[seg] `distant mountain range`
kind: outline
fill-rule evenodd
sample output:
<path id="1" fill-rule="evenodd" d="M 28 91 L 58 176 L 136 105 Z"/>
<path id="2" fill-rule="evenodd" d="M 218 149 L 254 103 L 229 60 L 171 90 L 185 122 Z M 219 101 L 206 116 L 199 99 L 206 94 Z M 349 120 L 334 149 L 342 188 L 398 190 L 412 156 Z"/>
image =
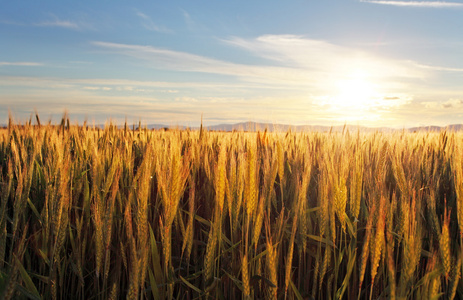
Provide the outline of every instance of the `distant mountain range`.
<path id="1" fill-rule="evenodd" d="M 269 131 L 273 131 L 286 132 L 289 130 L 297 132 L 308 131 L 328 132 L 329 131 L 342 131 L 345 127 L 350 131 L 359 129 L 362 131 L 373 131 L 377 130 L 384 131 L 389 131 L 392 129 L 384 128 L 373 128 L 358 126 L 349 125 L 343 126 L 333 126 L 311 125 L 297 125 L 277 124 L 267 123 L 245 122 L 240 123 L 232 124 L 222 124 L 211 126 L 207 126 L 207 130 L 222 131 L 231 131 L 235 130 L 240 131 L 242 130 L 247 131 L 263 131 L 266 129 Z"/>
<path id="2" fill-rule="evenodd" d="M 424 126 L 400 129 L 385 127 L 370 127 L 351 125 L 328 126 L 316 125 L 292 125 L 267 123 L 251 122 L 240 122 L 242 123 L 228 124 L 223 124 L 208 126 L 204 126 L 204 128 L 210 131 L 223 131 L 230 132 L 235 130 L 238 131 L 263 131 L 266 129 L 271 132 L 275 131 L 282 132 L 286 132 L 289 130 L 296 132 L 308 131 L 327 132 L 331 131 L 336 132 L 340 132 L 345 128 L 351 131 L 373 132 L 378 131 L 385 132 L 389 132 L 405 130 L 411 132 L 425 131 L 436 132 L 443 130 L 458 131 L 463 130 L 463 124 L 454 124 L 442 127 L 438 126 Z M 157 130 L 162 129 L 179 129 L 184 130 L 188 128 L 192 130 L 198 130 L 200 127 L 176 126 L 170 126 L 163 124 L 150 124 L 145 126 L 149 129 L 153 129 Z M 129 129 L 137 129 L 139 125 L 130 125 Z M 99 128 L 105 128 L 104 124 L 94 125 Z M 7 124 L 0 124 L 0 127 L 7 127 Z M 124 127 L 119 124 L 119 128 Z"/>
<path id="3" fill-rule="evenodd" d="M 297 125 L 297 126 L 282 124 L 263 123 L 251 122 L 241 122 L 243 123 L 227 124 L 222 124 L 210 126 L 205 126 L 206 129 L 210 131 L 235 131 L 233 130 L 242 131 L 263 131 L 266 129 L 271 132 L 276 131 L 284 132 L 291 130 L 296 132 L 309 131 L 327 132 L 331 131 L 336 132 L 340 132 L 345 128 L 350 131 L 375 132 L 373 131 L 389 132 L 405 130 L 410 132 L 421 131 L 438 131 L 445 130 L 456 131 L 463 130 L 463 124 L 453 124 L 445 127 L 435 126 L 426 126 L 398 129 L 386 127 L 370 127 L 351 125 L 328 126 L 316 125 Z M 168 128 L 168 126 L 160 125 L 148 125 L 147 127 L 151 129 L 155 129 Z M 188 127 L 182 126 L 173 128 L 185 129 Z M 190 127 L 191 130 L 199 129 L 199 127 Z"/>
<path id="4" fill-rule="evenodd" d="M 463 124 L 454 124 L 443 127 L 435 126 L 426 126 L 418 127 L 408 128 L 409 131 L 440 131 L 446 129 L 452 131 L 459 131 L 463 129 Z"/>

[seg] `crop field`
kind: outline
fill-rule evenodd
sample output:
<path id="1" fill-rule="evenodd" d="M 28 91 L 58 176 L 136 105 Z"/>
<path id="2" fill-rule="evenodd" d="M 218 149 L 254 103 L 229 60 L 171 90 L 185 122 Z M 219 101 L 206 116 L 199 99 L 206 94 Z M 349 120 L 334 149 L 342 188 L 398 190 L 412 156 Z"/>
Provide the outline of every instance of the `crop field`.
<path id="1" fill-rule="evenodd" d="M 463 286 L 461 279 L 463 242 L 463 134 L 456 132 L 424 132 L 366 133 L 345 130 L 341 132 L 271 133 L 190 131 L 119 128 L 108 124 L 104 130 L 69 124 L 65 117 L 59 126 L 41 125 L 37 116 L 38 125 L 9 123 L 8 128 L 0 131 L 0 299 L 364 299 L 463 299 Z"/>

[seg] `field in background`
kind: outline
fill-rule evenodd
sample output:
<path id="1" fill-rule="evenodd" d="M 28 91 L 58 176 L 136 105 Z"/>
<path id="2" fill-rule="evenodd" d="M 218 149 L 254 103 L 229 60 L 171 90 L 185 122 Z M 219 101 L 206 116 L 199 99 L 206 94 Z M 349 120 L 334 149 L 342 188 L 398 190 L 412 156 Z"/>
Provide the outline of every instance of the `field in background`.
<path id="1" fill-rule="evenodd" d="M 432 133 L 362 133 L 345 131 L 341 133 L 243 133 L 219 133 L 203 131 L 160 131 L 120 129 L 108 125 L 104 131 L 69 125 L 64 119 L 60 126 L 11 126 L 0 133 L 0 298 L 63 299 L 327 299 L 403 298 L 429 299 L 462 297 L 461 271 L 463 220 L 463 134 L 450 132 Z"/>

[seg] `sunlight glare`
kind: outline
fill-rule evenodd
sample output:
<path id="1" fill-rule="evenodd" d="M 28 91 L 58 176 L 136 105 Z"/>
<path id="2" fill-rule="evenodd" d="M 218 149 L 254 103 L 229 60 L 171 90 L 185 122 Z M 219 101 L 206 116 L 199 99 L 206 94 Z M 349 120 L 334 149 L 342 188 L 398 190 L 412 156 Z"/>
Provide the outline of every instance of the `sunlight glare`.
<path id="1" fill-rule="evenodd" d="M 333 108 L 342 109 L 347 109 L 351 111 L 365 111 L 374 106 L 374 102 L 377 95 L 374 84 L 368 80 L 368 73 L 361 71 L 352 72 L 346 79 L 338 81 L 337 88 L 337 95 L 332 98 L 331 105 Z"/>

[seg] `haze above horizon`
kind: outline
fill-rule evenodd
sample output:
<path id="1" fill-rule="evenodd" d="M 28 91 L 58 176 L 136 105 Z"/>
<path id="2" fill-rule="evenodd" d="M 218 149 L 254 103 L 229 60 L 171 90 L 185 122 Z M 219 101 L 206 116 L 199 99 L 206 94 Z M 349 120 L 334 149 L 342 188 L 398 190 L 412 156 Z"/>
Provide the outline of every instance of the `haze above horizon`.
<path id="1" fill-rule="evenodd" d="M 303 1 L 209 1 L 97 1 L 28 1 L 4 1 L 0 6 L 0 35 L 2 42 L 0 53 L 0 123 L 7 123 L 9 109 L 16 119 L 26 120 L 36 108 L 41 117 L 59 120 L 66 109 L 76 122 L 87 120 L 102 124 L 107 120 L 166 124 L 199 125 L 203 113 L 203 122 L 209 125 L 250 121 L 297 125 L 352 125 L 399 128 L 426 125 L 442 126 L 463 123 L 463 1 L 391 1 L 355 0 Z"/>

